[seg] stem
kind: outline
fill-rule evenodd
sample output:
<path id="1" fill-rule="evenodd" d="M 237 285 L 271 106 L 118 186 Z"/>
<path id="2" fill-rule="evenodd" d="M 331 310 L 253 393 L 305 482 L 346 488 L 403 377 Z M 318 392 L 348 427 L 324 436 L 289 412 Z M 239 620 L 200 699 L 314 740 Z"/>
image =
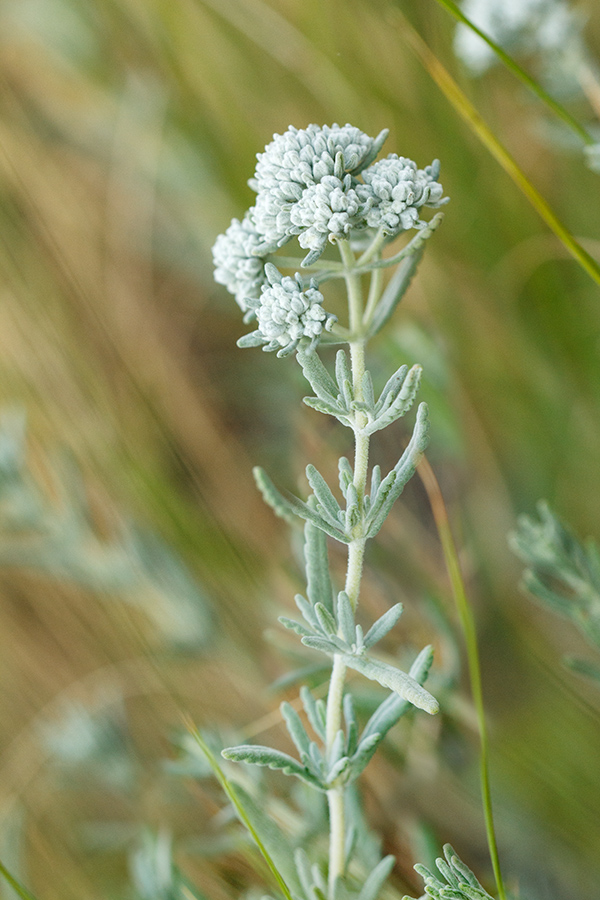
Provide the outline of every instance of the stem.
<path id="1" fill-rule="evenodd" d="M 427 492 L 440 539 L 465 640 L 472 695 L 477 714 L 480 743 L 480 774 L 482 798 L 488 845 L 498 892 L 500 900 L 506 900 L 506 894 L 501 872 L 493 815 L 489 773 L 489 749 L 483 697 L 480 662 L 474 618 L 467 596 L 446 507 L 437 478 L 427 460 L 423 457 L 417 471 Z"/>
<path id="2" fill-rule="evenodd" d="M 345 856 L 345 789 L 341 786 L 327 791 L 330 825 L 329 873 L 329 896 L 333 896 L 336 880 L 344 875 L 346 863 Z M 360 273 L 356 271 L 357 263 L 348 241 L 338 241 L 348 294 L 350 334 L 360 335 L 364 306 Z M 334 656 L 333 666 L 328 695 L 326 715 L 326 749 L 329 753 L 342 723 L 343 692 L 346 666 L 340 656 Z M 364 501 L 368 470 L 369 436 L 364 434 L 363 429 L 366 423 L 366 413 L 357 411 L 354 424 L 355 450 L 354 483 L 362 510 Z M 348 557 L 345 589 L 353 609 L 357 607 L 359 597 L 366 540 L 359 525 L 355 539 L 348 544 Z M 349 342 L 353 390 L 356 400 L 362 400 L 362 383 L 365 372 L 365 341 L 362 336 Z"/>

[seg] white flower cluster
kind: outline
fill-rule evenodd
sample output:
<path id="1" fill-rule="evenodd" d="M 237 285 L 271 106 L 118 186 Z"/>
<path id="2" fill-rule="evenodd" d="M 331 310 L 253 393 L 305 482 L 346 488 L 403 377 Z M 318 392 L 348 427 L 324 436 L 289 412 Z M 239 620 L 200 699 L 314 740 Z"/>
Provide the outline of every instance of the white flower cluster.
<path id="1" fill-rule="evenodd" d="M 308 351 L 313 350 L 320 338 L 323 331 L 330 331 L 337 318 L 326 312 L 321 305 L 324 298 L 312 281 L 309 288 L 304 289 L 301 277 L 298 272 L 294 278 L 282 276 L 274 265 L 267 263 L 265 267 L 267 282 L 262 288 L 261 298 L 249 301 L 249 306 L 256 311 L 258 329 L 240 339 L 237 345 L 244 347 L 265 345 L 262 350 L 278 350 L 277 356 L 286 356 L 296 349 L 301 340 L 309 339 Z"/>
<path id="2" fill-rule="evenodd" d="M 275 286 L 269 282 L 265 269 L 266 258 L 296 235 L 301 247 L 309 251 L 301 265 L 314 265 L 329 243 L 346 238 L 360 230 L 373 229 L 392 235 L 423 224 L 418 215 L 422 206 L 437 208 L 447 201 L 437 180 L 440 165 L 436 162 L 421 171 L 411 160 L 393 155 L 374 163 L 388 132 L 384 130 L 374 139 L 352 125 L 310 125 L 305 129 L 289 128 L 283 135 L 277 135 L 257 157 L 256 171 L 249 184 L 257 193 L 256 202 L 241 222 L 235 218 L 224 234 L 218 237 L 213 248 L 216 280 L 227 287 L 249 318 L 255 312 L 260 323 L 262 307 L 271 301 Z M 276 343 L 265 317 L 259 330 L 268 343 L 265 349 L 286 348 L 299 342 L 297 322 L 286 338 L 281 331 L 281 342 Z M 311 301 L 308 306 L 314 313 L 302 312 L 297 320 L 306 326 L 305 336 L 313 345 L 315 340 L 310 324 L 319 309 L 325 315 L 319 302 Z M 332 322 L 331 317 L 313 321 Z M 300 292 L 304 298 L 310 292 Z"/>

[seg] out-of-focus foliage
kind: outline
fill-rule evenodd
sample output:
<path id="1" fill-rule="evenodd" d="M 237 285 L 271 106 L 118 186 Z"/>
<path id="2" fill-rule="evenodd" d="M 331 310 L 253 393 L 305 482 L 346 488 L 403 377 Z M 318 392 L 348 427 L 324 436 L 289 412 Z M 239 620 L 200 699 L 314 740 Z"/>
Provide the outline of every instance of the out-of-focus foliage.
<path id="1" fill-rule="evenodd" d="M 282 481 L 293 485 L 299 459 L 320 458 L 324 472 L 346 448 L 344 430 L 319 431 L 317 413 L 296 414 L 304 387 L 283 377 L 267 354 L 235 349 L 241 330 L 236 304 L 213 281 L 209 249 L 218 233 L 252 201 L 245 180 L 258 149 L 288 126 L 352 121 L 371 135 L 390 126 L 389 152 L 442 161 L 444 187 L 453 198 L 443 229 L 433 236 L 421 273 L 377 347 L 381 377 L 402 363 L 424 365 L 423 394 L 432 408 L 431 462 L 435 465 L 459 532 L 480 628 L 485 691 L 494 728 L 492 766 L 503 860 L 530 899 L 595 897 L 598 881 L 597 697 L 583 695 L 555 665 L 557 639 L 568 639 L 516 590 L 520 569 L 506 547 L 506 532 L 543 496 L 578 533 L 598 536 L 600 397 L 598 292 L 446 103 L 405 44 L 394 12 L 400 8 L 451 72 L 542 194 L 592 255 L 599 258 L 598 176 L 584 165 L 570 135 L 498 65 L 471 82 L 453 56 L 453 23 L 432 0 L 119 0 L 5 0 L 0 7 L 0 292 L 0 402 L 28 413 L 30 469 L 52 509 L 56 487 L 47 455 L 64 446 L 76 462 L 105 539 L 124 511 L 167 544 L 211 600 L 216 639 L 203 659 L 163 653 L 142 609 L 100 602 L 84 588 L 16 564 L 1 569 L 0 822 L 8 867 L 45 900 L 128 897 L 126 857 L 144 824 L 173 831 L 176 863 L 210 900 L 227 900 L 257 883 L 246 855 L 198 861 L 214 836 L 215 799 L 161 771 L 182 705 L 199 721 L 258 722 L 248 743 L 279 722 L 263 689 L 284 667 L 261 638 L 264 604 L 282 605 L 299 585 L 294 559 L 274 565 L 287 541 L 252 485 L 252 464 L 280 469 Z M 418 892 L 410 846 L 426 822 L 455 846 L 486 885 L 471 709 L 466 697 L 449 690 L 442 723 L 406 720 L 383 745 L 385 760 L 366 781 L 367 802 L 399 864 L 394 877 L 400 891 Z M 371 619 L 401 599 L 416 649 L 438 634 L 439 665 L 430 678 L 455 684 L 458 654 L 440 554 L 421 491 L 415 486 L 382 533 L 369 561 L 364 604 Z M 79 775 L 66 790 L 64 766 L 45 743 L 52 724 L 67 737 L 68 708 L 93 717 L 107 690 L 122 698 L 135 777 L 125 791 Z M 563 99 L 592 129 L 600 108 L 600 90 L 589 69 L 579 91 Z M 374 445 L 381 467 L 394 465 L 404 435 L 397 425 Z M 597 5 L 584 2 L 586 52 L 598 59 L 600 27 Z M 18 854 L 10 831 L 18 808 L 24 824 Z M 365 689 L 361 716 L 373 712 L 375 698 Z M 247 353 L 256 353 L 250 379 Z"/>

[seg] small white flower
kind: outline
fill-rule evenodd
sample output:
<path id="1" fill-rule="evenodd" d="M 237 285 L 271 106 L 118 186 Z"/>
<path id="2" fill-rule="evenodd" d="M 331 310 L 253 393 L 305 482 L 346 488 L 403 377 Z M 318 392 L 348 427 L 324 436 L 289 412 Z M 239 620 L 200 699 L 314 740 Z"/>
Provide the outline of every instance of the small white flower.
<path id="1" fill-rule="evenodd" d="M 225 233 L 218 236 L 212 249 L 215 270 L 214 277 L 217 282 L 224 285 L 234 296 L 244 313 L 248 310 L 247 298 L 258 298 L 261 288 L 266 282 L 264 267 L 264 259 L 257 255 L 264 240 L 254 225 L 253 210 L 249 210 L 243 220 L 233 219 Z"/>
<path id="2" fill-rule="evenodd" d="M 435 161 L 432 165 L 420 170 L 412 160 L 392 154 L 363 171 L 364 184 L 358 184 L 355 191 L 365 205 L 366 224 L 372 228 L 382 228 L 389 234 L 394 234 L 422 224 L 419 218 L 419 209 L 424 206 L 437 208 L 445 203 L 448 198 L 443 198 L 443 187 L 436 180 L 439 175 L 439 162 Z"/>
<path id="3" fill-rule="evenodd" d="M 318 184 L 306 189 L 301 199 L 290 211 L 290 216 L 294 230 L 298 233 L 300 246 L 311 251 L 303 262 L 308 266 L 321 255 L 328 241 L 346 237 L 353 228 L 364 224 L 361 216 L 363 205 L 356 191 L 352 186 L 352 178 L 348 174 L 343 181 L 333 176 L 327 176 Z"/>
<path id="4" fill-rule="evenodd" d="M 301 277 L 297 273 L 295 278 L 281 275 L 274 265 L 267 263 L 265 268 L 269 285 L 264 285 L 259 300 L 249 300 L 249 306 L 255 309 L 258 328 L 238 341 L 238 345 L 242 347 L 259 346 L 264 343 L 264 351 L 278 351 L 277 356 L 284 356 L 294 351 L 302 340 L 309 345 L 305 348 L 310 351 L 316 346 L 324 330 L 329 332 L 337 319 L 322 308 L 323 296 L 312 281 L 309 288 L 304 290 Z"/>

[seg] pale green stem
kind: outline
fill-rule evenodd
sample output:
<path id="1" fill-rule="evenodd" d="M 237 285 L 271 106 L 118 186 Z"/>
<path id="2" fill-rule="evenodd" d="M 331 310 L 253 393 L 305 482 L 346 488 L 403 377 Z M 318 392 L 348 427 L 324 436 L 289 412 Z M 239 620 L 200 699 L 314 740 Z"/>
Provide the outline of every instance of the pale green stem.
<path id="1" fill-rule="evenodd" d="M 328 791 L 330 827 L 329 876 L 329 893 L 331 897 L 337 878 L 343 876 L 346 864 L 345 855 L 345 825 L 344 788 L 340 786 Z M 339 241 L 339 247 L 343 263 L 349 303 L 349 329 L 352 334 L 360 333 L 364 307 L 360 275 L 355 271 L 357 263 L 348 241 Z M 327 702 L 326 725 L 326 748 L 329 753 L 336 736 L 342 725 L 343 692 L 346 666 L 340 656 L 335 655 Z M 365 413 L 357 412 L 355 424 L 355 456 L 354 481 L 361 510 L 363 506 L 368 470 L 369 436 L 364 434 L 363 428 L 366 423 Z M 354 610 L 358 602 L 363 565 L 365 542 L 361 524 L 360 531 L 348 546 L 348 559 L 345 589 Z M 365 371 L 365 343 L 363 338 L 349 342 L 354 396 L 359 401 L 362 397 L 362 382 Z"/>

